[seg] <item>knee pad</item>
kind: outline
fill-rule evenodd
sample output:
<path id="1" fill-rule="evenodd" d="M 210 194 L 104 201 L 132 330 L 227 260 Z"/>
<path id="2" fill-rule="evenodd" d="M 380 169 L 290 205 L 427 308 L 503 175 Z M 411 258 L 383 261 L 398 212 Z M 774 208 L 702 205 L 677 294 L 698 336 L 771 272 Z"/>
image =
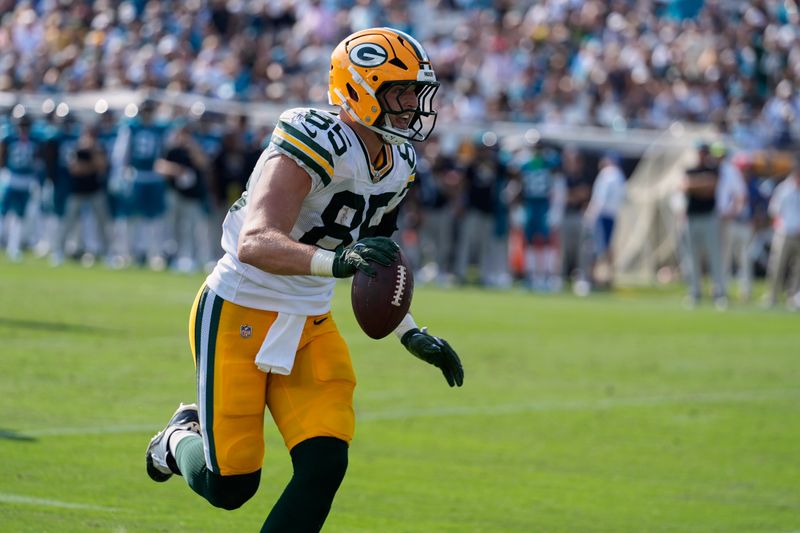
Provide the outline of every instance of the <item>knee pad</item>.
<path id="1" fill-rule="evenodd" d="M 208 492 L 205 496 L 208 501 L 214 506 L 227 510 L 234 510 L 240 507 L 255 494 L 259 486 L 261 470 L 252 473 L 239 475 L 224 476 L 208 471 L 207 474 L 208 483 L 207 481 Z"/>

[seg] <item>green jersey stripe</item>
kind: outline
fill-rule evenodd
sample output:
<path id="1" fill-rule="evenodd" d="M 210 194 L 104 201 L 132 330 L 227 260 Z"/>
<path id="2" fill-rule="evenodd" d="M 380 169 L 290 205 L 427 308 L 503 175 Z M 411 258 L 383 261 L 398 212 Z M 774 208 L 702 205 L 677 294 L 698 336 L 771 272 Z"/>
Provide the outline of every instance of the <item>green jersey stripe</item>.
<path id="1" fill-rule="evenodd" d="M 333 166 L 333 159 L 330 152 L 313 140 L 310 136 L 289 124 L 283 121 L 279 121 L 277 127 L 277 128 L 281 129 L 291 136 L 292 136 L 301 141 L 307 146 L 320 156 L 332 166 Z"/>
<path id="2" fill-rule="evenodd" d="M 201 353 L 202 331 L 202 314 L 209 290 L 207 287 L 204 287 L 198 303 L 195 315 L 194 331 L 195 363 L 199 371 Z M 198 387 L 199 385 L 199 378 L 200 374 L 198 370 Z"/>
<path id="3" fill-rule="evenodd" d="M 206 367 L 206 413 L 204 431 L 208 440 L 211 465 L 210 466 L 213 472 L 220 473 L 219 465 L 217 461 L 214 439 L 213 426 L 214 389 L 215 359 L 215 353 L 221 310 L 223 303 L 222 299 L 214 295 L 211 312 Z"/>
<path id="4" fill-rule="evenodd" d="M 310 169 L 316 173 L 322 181 L 324 185 L 330 184 L 331 178 L 324 168 L 315 161 L 307 154 L 289 142 L 277 136 L 273 136 L 272 142 L 277 147 L 300 161 Z"/>
<path id="5" fill-rule="evenodd" d="M 197 385 L 201 426 L 211 428 L 212 424 L 207 423 L 209 409 L 213 409 L 213 367 L 209 370 L 208 363 L 208 333 L 204 326 L 210 321 L 211 315 L 208 299 L 213 294 L 208 287 L 204 286 L 197 309 L 195 323 L 195 340 Z M 208 439 L 209 431 L 203 431 L 204 454 L 207 461 L 210 465 L 209 452 L 211 447 Z M 210 373 L 212 382 L 212 395 L 207 394 L 207 382 Z"/>

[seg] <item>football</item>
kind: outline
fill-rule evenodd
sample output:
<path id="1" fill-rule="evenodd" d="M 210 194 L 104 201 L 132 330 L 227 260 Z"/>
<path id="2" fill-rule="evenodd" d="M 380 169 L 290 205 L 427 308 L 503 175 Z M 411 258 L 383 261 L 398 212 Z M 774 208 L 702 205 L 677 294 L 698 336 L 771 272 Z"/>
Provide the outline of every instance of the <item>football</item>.
<path id="1" fill-rule="evenodd" d="M 398 326 L 409 310 L 412 298 L 414 284 L 412 270 L 404 254 L 400 251 L 395 262 L 388 266 L 384 266 L 374 262 L 370 265 L 375 269 L 376 275 L 372 277 L 360 271 L 354 275 L 351 288 L 351 301 L 353 310 L 358 323 L 362 330 L 370 337 L 374 339 L 380 339 L 388 335 Z"/>

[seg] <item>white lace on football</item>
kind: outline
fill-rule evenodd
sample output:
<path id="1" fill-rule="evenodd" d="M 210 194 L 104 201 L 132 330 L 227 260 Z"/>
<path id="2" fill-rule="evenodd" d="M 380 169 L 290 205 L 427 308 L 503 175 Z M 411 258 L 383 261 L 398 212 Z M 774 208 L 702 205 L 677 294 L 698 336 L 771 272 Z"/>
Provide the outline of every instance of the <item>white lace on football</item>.
<path id="1" fill-rule="evenodd" d="M 401 307 L 404 293 L 406 288 L 407 270 L 405 266 L 401 264 L 402 265 L 398 265 L 396 277 L 395 288 L 391 302 L 391 304 L 397 307 Z"/>

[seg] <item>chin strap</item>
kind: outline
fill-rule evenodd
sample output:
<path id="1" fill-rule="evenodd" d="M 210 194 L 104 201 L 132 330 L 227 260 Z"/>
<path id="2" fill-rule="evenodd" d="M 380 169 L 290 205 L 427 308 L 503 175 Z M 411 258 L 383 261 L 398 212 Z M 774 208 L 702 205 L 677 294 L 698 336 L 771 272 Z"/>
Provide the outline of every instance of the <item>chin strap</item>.
<path id="1" fill-rule="evenodd" d="M 412 139 L 391 132 L 384 128 L 391 128 L 391 122 L 388 116 L 385 119 L 386 124 L 383 128 L 367 124 L 359 117 L 348 103 L 343 94 L 337 89 L 334 91 L 340 100 L 339 106 L 354 120 L 377 134 L 382 138 L 384 142 L 394 145 L 400 145 Z"/>

